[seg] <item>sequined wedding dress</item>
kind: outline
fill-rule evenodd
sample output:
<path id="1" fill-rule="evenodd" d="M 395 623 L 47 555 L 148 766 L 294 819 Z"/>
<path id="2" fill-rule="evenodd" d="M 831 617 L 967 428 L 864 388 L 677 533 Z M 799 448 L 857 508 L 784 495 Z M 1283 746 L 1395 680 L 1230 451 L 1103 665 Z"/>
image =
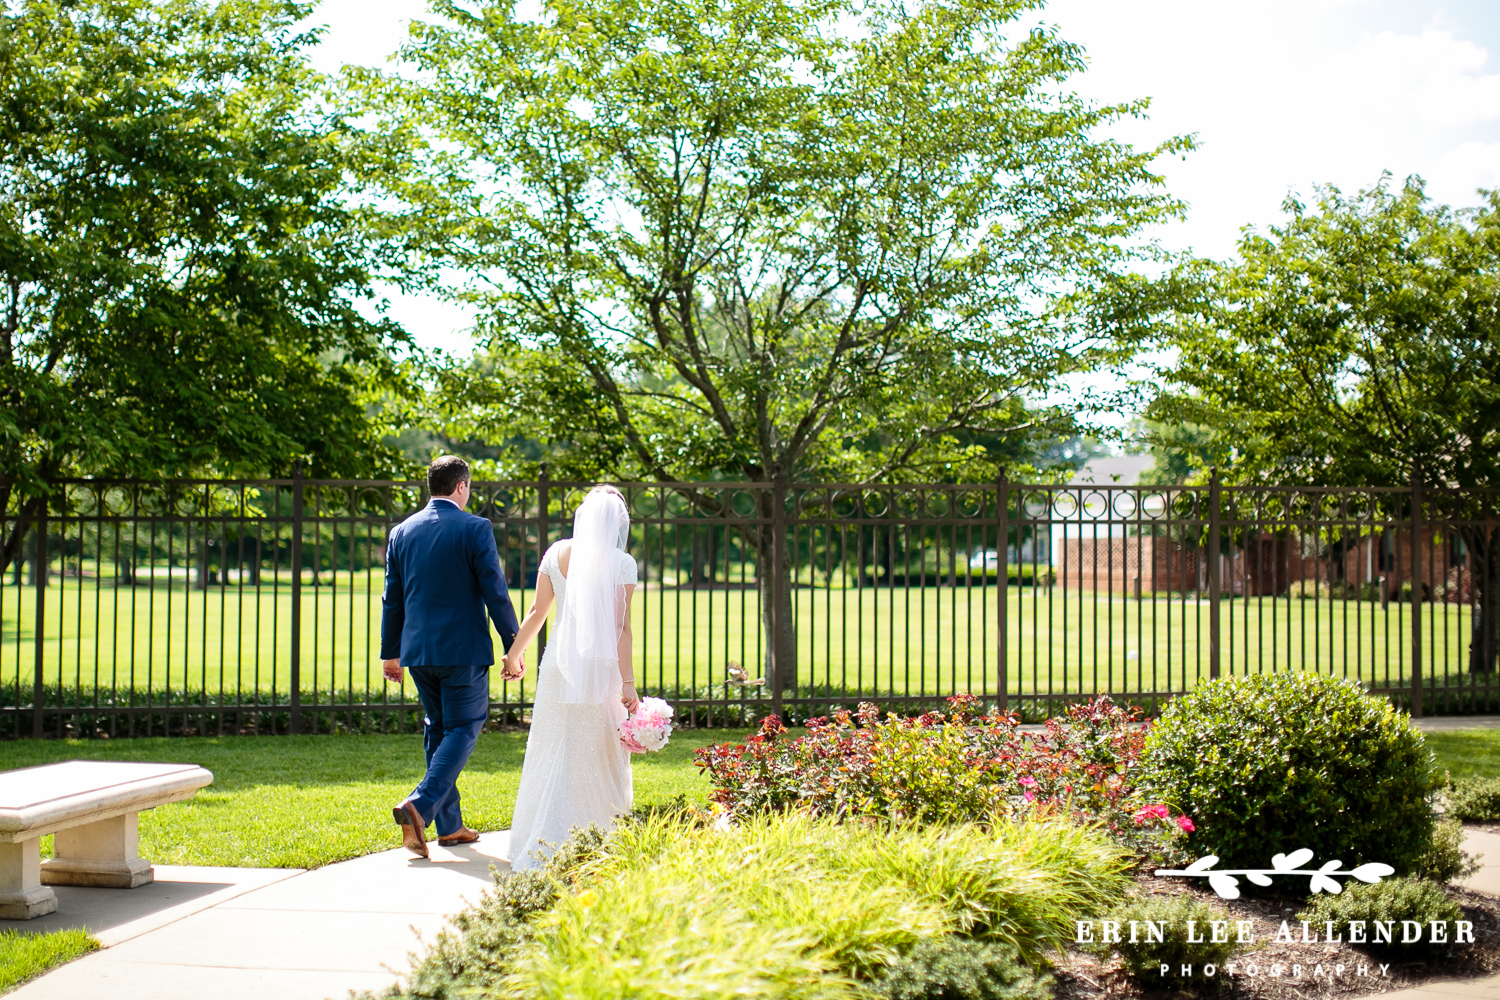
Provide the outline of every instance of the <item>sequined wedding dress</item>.
<path id="1" fill-rule="evenodd" d="M 630 811 L 633 793 L 629 754 L 621 745 L 616 728 L 628 715 L 617 694 L 603 704 L 563 704 L 563 681 L 558 662 L 559 656 L 575 655 L 566 612 L 567 582 L 560 567 L 560 541 L 545 552 L 538 571 L 548 576 L 555 592 L 554 627 L 538 670 L 532 719 L 512 823 L 510 849 L 512 871 L 540 868 L 554 847 L 565 841 L 572 829 L 594 824 L 608 830 L 616 817 Z M 637 564 L 626 552 L 616 551 L 616 584 L 631 586 L 637 583 Z"/>

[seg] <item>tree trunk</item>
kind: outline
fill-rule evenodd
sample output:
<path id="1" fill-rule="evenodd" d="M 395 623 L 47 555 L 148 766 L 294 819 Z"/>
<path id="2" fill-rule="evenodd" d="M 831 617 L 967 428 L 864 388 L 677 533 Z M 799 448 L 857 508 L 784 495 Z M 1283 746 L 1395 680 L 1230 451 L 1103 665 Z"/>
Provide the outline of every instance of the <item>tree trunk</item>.
<path id="1" fill-rule="evenodd" d="M 763 675 L 770 683 L 774 664 L 779 673 L 782 690 L 787 693 L 795 689 L 797 681 L 797 657 L 796 630 L 793 618 L 792 585 L 795 565 L 790 548 L 792 539 L 787 531 L 788 550 L 783 552 L 780 574 L 776 574 L 774 552 L 775 526 L 771 523 L 764 523 L 758 527 L 740 528 L 742 541 L 756 552 L 756 579 L 762 618 L 763 652 Z M 767 522 L 773 522 L 774 491 L 764 491 L 758 501 L 760 516 Z M 712 504 L 695 500 L 704 511 L 723 517 L 728 512 Z M 777 621 L 773 627 L 772 607 L 777 608 Z M 695 567 L 698 553 L 694 545 Z"/>
<path id="2" fill-rule="evenodd" d="M 48 586 L 50 563 L 48 547 L 40 531 L 32 530 L 31 535 L 31 557 L 28 561 L 29 565 L 29 585 L 44 588 Z"/>
<path id="3" fill-rule="evenodd" d="M 15 488 L 13 481 L 0 485 L 0 514 L 12 518 L 9 529 L 0 542 L 0 574 L 14 563 L 27 560 L 25 545 L 28 534 L 36 535 L 32 530 L 36 520 L 46 513 L 47 497 L 34 496 L 20 503 L 12 514 L 11 503 Z M 56 471 L 51 461 L 44 461 L 37 471 L 40 478 L 45 481 Z M 42 577 L 42 586 L 46 585 L 45 573 Z M 33 541 L 33 554 L 37 544 Z M 43 551 L 43 563 L 46 555 Z"/>
<path id="4" fill-rule="evenodd" d="M 874 540 L 875 560 L 877 571 L 877 584 L 889 587 L 894 586 L 894 570 L 896 562 L 894 529 L 883 525 L 874 526 Z"/>
<path id="5" fill-rule="evenodd" d="M 249 586 L 258 586 L 261 564 L 261 546 L 258 539 L 253 546 L 253 550 L 247 559 L 242 558 L 240 569 L 242 583 Z"/>
<path id="6" fill-rule="evenodd" d="M 770 681 L 773 668 L 778 670 L 783 692 L 791 692 L 797 684 L 797 649 L 792 597 L 793 563 L 789 553 L 783 557 L 779 580 L 773 580 L 773 544 L 770 527 L 760 530 L 759 565 L 757 576 L 765 644 L 764 676 Z M 779 620 L 773 627 L 772 606 L 777 607 Z"/>
<path id="7" fill-rule="evenodd" d="M 861 525 L 856 528 L 856 545 L 857 577 L 859 586 L 864 587 L 874 586 L 876 582 L 873 572 L 873 565 L 867 570 L 866 553 L 873 553 L 873 530 Z"/>
<path id="8" fill-rule="evenodd" d="M 695 525 L 689 529 L 692 533 L 692 566 L 690 582 L 696 584 L 712 584 L 715 575 L 714 558 L 716 549 L 715 542 L 715 533 L 713 528 L 700 529 Z"/>
<path id="9" fill-rule="evenodd" d="M 196 578 L 194 582 L 195 589 L 206 590 L 210 582 L 209 555 L 206 537 L 203 542 L 199 544 L 196 555 Z"/>
<path id="10" fill-rule="evenodd" d="M 1471 638 L 1469 668 L 1473 673 L 1490 673 L 1500 665 L 1500 528 L 1475 526 L 1461 532 L 1469 553 L 1470 566 Z"/>

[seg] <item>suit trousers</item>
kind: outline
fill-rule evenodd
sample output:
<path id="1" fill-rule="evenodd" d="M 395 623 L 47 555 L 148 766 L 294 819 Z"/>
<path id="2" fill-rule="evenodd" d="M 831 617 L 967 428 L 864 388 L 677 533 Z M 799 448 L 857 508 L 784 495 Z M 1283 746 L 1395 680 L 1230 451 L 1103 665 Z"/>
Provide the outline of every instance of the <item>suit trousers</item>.
<path id="1" fill-rule="evenodd" d="M 439 837 L 459 833 L 464 827 L 456 781 L 468 761 L 488 713 L 489 693 L 489 665 L 476 666 L 415 666 L 408 668 L 424 709 L 424 748 L 427 766 L 426 774 L 409 799 L 424 820 L 435 824 Z"/>

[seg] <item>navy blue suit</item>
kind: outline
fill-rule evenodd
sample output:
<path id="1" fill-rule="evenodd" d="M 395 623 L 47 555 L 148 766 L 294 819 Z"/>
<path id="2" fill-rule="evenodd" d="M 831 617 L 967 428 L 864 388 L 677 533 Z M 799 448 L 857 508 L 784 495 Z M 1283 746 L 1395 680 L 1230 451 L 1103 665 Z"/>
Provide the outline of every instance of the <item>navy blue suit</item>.
<path id="1" fill-rule="evenodd" d="M 463 829 L 456 780 L 470 756 L 489 709 L 489 669 L 495 658 L 488 623 L 492 620 L 508 651 L 520 627 L 500 567 L 491 522 L 460 510 L 453 502 L 438 498 L 394 528 L 388 537 L 381 635 L 381 659 L 398 659 L 410 670 L 424 709 L 424 747 L 428 771 L 409 799 L 425 821 L 435 822 L 439 836 L 454 835 Z"/>
<path id="2" fill-rule="evenodd" d="M 451 501 L 436 499 L 391 530 L 388 538 L 380 652 L 381 659 L 400 658 L 403 667 L 493 665 L 494 651 L 486 616 L 486 609 L 507 651 L 520 627 L 500 567 L 491 521 L 462 511 Z"/>

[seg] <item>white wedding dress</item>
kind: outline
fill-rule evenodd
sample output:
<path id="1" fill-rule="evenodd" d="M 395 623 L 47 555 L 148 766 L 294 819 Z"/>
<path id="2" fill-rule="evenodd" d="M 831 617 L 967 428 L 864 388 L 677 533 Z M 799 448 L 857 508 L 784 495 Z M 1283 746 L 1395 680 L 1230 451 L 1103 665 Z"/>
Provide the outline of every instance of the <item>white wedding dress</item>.
<path id="1" fill-rule="evenodd" d="M 620 743 L 617 727 L 628 715 L 617 694 L 603 704 L 564 704 L 559 657 L 575 654 L 566 611 L 567 582 L 560 569 L 558 542 L 545 552 L 538 571 L 548 576 L 555 591 L 554 627 L 538 670 L 532 719 L 512 823 L 510 849 L 512 871 L 540 868 L 556 846 L 567 840 L 571 830 L 595 824 L 605 830 L 612 828 L 614 819 L 630 810 L 633 794 L 629 752 Z M 633 557 L 616 550 L 616 585 L 636 585 L 637 567 Z"/>

